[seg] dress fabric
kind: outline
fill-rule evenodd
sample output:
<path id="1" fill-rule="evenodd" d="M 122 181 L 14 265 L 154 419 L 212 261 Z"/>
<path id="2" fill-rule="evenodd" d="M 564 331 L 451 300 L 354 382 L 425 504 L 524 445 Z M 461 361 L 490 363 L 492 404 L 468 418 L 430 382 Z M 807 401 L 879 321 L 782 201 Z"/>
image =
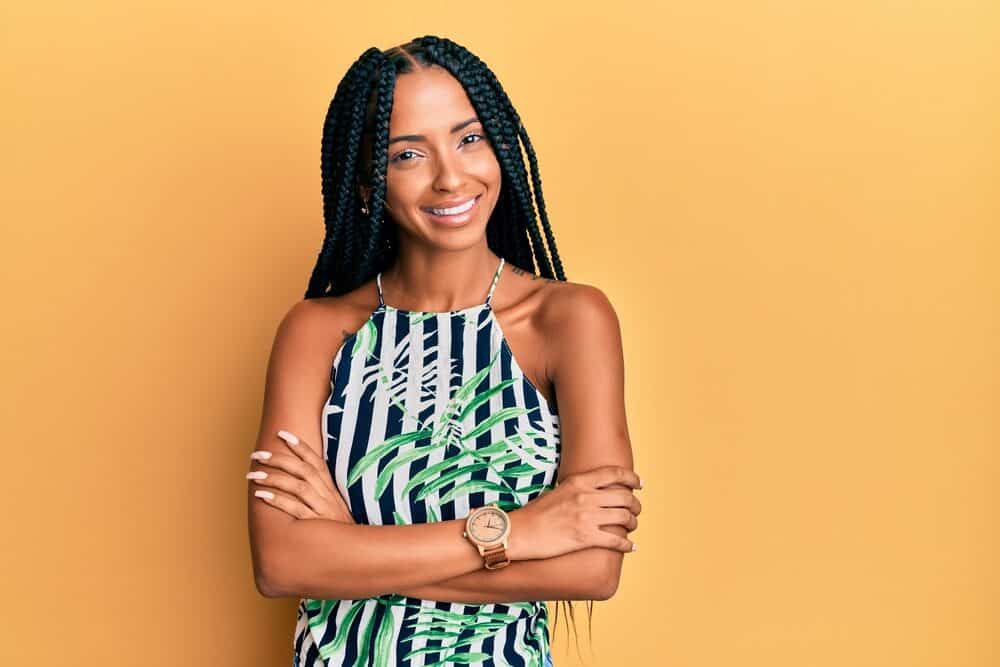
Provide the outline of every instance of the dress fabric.
<path id="1" fill-rule="evenodd" d="M 380 273 L 377 277 L 379 304 L 362 326 L 337 350 L 331 370 L 331 391 L 322 411 L 323 453 L 333 479 L 357 523 L 372 525 L 415 524 L 466 518 L 473 509 L 495 502 L 510 512 L 555 486 L 561 450 L 558 412 L 526 378 L 513 355 L 490 304 L 504 265 L 502 257 L 483 304 L 447 312 L 401 310 L 384 302 Z M 393 593 L 365 599 L 300 599 L 293 643 L 295 667 L 372 666 L 426 667 L 457 664 L 487 667 L 545 667 L 551 662 L 546 601 L 467 604 L 418 599 Z"/>

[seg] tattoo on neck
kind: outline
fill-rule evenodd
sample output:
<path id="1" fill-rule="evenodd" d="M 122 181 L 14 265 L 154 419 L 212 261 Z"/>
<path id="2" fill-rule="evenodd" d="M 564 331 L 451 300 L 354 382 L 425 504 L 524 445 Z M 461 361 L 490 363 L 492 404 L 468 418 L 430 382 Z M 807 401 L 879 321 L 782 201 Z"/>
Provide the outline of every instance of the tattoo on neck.
<path id="1" fill-rule="evenodd" d="M 535 274 L 531 274 L 519 267 L 511 265 L 511 270 L 514 274 L 522 276 L 529 276 L 533 280 L 542 280 L 549 283 L 559 283 L 563 281 L 561 281 L 549 278 L 544 278 Z"/>

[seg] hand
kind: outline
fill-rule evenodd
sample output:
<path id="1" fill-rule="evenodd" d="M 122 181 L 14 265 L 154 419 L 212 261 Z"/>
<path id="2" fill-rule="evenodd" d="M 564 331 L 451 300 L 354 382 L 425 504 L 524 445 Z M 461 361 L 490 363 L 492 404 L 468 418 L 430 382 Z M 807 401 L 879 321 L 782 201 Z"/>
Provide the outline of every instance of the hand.
<path id="1" fill-rule="evenodd" d="M 286 443 L 289 454 L 272 453 L 265 450 L 255 451 L 250 457 L 263 468 L 252 471 L 245 476 L 258 485 L 268 486 L 287 492 L 289 496 L 273 493 L 271 498 L 255 495 L 271 505 L 299 519 L 321 518 L 350 523 L 355 523 L 349 508 L 334 484 L 325 460 L 306 442 L 286 431 L 279 431 L 278 435 Z M 260 479 L 262 473 L 267 476 Z"/>
<path id="2" fill-rule="evenodd" d="M 633 543 L 626 538 L 601 529 L 605 525 L 622 525 L 631 533 L 637 526 L 637 517 L 641 510 L 641 504 L 631 489 L 639 488 L 640 482 L 637 473 L 620 466 L 604 466 L 567 476 L 553 489 L 546 491 L 522 507 L 511 512 L 512 531 L 507 552 L 512 560 L 542 559 L 558 556 L 588 547 L 602 547 L 627 553 L 633 551 Z M 622 484 L 631 488 L 601 488 L 612 484 Z"/>

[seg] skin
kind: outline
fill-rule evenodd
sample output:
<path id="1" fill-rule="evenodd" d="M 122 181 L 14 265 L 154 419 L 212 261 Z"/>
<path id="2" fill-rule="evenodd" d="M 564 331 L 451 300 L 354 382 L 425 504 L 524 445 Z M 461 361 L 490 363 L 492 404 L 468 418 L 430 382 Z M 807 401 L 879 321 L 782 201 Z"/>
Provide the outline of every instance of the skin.
<path id="1" fill-rule="evenodd" d="M 597 287 L 540 278 L 506 263 L 493 297 L 493 311 L 525 376 L 559 412 L 562 446 L 557 488 L 539 497 L 533 513 L 511 512 L 510 556 L 527 556 L 498 571 L 481 569 L 482 559 L 469 543 L 456 545 L 470 554 L 462 575 L 414 573 L 412 585 L 385 589 L 418 598 L 473 603 L 527 600 L 606 599 L 617 589 L 623 556 L 632 546 L 626 535 L 636 527 L 641 505 L 632 491 L 642 485 L 634 472 L 624 404 L 624 373 L 620 326 L 610 302 Z M 407 310 L 448 311 L 482 303 L 500 259 L 486 246 L 486 224 L 500 194 L 502 170 L 463 87 L 441 67 L 431 67 L 397 77 L 389 129 L 386 207 L 389 224 L 397 224 L 400 239 L 398 261 L 381 276 L 386 303 Z M 264 413 L 249 475 L 251 492 L 265 488 L 276 495 L 271 499 L 248 497 L 255 573 L 263 571 L 267 544 L 288 540 L 287 520 L 322 519 L 353 525 L 354 521 L 323 460 L 318 419 L 329 394 L 329 370 L 343 340 L 363 325 L 378 301 L 374 279 L 345 295 L 304 300 L 292 307 L 279 328 L 269 366 Z M 600 531 L 604 546 L 588 546 L 549 557 L 531 551 L 555 539 L 555 527 L 584 504 L 607 519 Z M 459 227 L 445 228 L 432 222 L 421 208 L 480 195 L 473 218 Z M 323 597 L 317 589 L 292 591 L 292 587 L 271 593 Z M 279 429 L 293 435 L 285 441 L 277 435 Z M 357 566 L 355 578 L 370 577 Z M 386 557 L 383 549 L 370 558 Z M 308 559 L 294 553 L 299 564 Z"/>

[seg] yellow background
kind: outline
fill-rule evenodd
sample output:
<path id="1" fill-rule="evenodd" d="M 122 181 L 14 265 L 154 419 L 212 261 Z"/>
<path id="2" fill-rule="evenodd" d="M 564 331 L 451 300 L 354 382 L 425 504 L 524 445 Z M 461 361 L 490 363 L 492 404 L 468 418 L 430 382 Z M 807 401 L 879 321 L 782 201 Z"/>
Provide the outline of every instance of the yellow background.
<path id="1" fill-rule="evenodd" d="M 625 344 L 628 411 L 644 510 L 616 597 L 595 604 L 591 653 L 585 603 L 575 603 L 580 652 L 589 666 L 995 666 L 998 653 L 998 237 L 1000 165 L 1000 11 L 995 2 L 818 2 L 412 3 L 113 2 L 57 3 L 20 0 L 0 9 L 3 142 L 2 328 L 4 445 L 0 662 L 6 665 L 289 665 L 296 600 L 264 600 L 253 588 L 245 513 L 246 472 L 258 425 L 267 355 L 279 317 L 303 294 L 322 239 L 319 150 L 323 117 L 338 80 L 360 52 L 430 33 L 452 37 L 482 56 L 504 82 L 538 149 L 549 210 L 569 279 L 602 287 L 618 310 Z M 557 667 L 581 664 L 562 617 L 553 637 Z"/>

